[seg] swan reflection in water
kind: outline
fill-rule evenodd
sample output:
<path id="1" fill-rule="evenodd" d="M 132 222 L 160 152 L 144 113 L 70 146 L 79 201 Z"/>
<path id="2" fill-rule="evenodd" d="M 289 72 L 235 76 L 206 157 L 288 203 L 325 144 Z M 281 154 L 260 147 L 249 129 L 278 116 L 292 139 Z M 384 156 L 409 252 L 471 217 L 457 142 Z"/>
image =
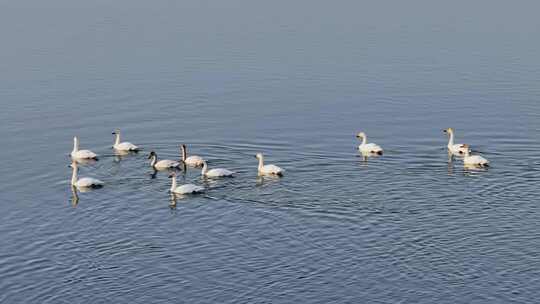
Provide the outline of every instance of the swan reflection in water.
<path id="1" fill-rule="evenodd" d="M 130 151 L 114 150 L 114 154 L 113 152 L 114 157 L 114 161 L 118 163 L 119 162 L 120 162 L 124 159 L 131 156 L 137 155 L 139 153 L 136 151 Z"/>
<path id="2" fill-rule="evenodd" d="M 88 166 L 95 165 L 97 163 L 97 159 L 85 159 L 73 158 L 72 160 L 76 162 L 81 165 Z"/>
<path id="3" fill-rule="evenodd" d="M 256 186 L 260 187 L 261 186 L 277 184 L 281 182 L 282 178 L 281 176 L 275 175 L 258 175 L 256 179 Z"/>
<path id="4" fill-rule="evenodd" d="M 74 208 L 75 207 L 77 206 L 79 202 L 79 198 L 77 190 L 78 189 L 74 186 L 69 187 L 71 188 L 72 195 L 71 198 L 71 204 Z"/>

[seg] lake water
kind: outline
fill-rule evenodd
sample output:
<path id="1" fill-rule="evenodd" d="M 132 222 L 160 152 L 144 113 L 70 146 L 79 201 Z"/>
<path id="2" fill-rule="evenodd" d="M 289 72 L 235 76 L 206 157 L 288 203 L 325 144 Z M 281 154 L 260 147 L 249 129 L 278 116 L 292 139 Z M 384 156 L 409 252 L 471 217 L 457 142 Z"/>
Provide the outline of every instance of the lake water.
<path id="1" fill-rule="evenodd" d="M 540 23 L 538 2 L 476 1 L 437 2 L 433 1 L 194 1 L 1 1 L 0 5 L 0 79 L 2 162 L 0 169 L 0 303 L 392 303 L 534 303 L 540 296 Z M 179 180 L 207 186 L 207 194 L 180 199 L 172 206 L 166 172 L 153 177 L 146 156 L 153 149 L 162 157 L 177 158 L 180 143 L 209 160 L 210 167 L 223 167 L 239 172 L 235 178 L 204 182 L 198 170 L 188 170 Z M 92 149 L 102 157 L 97 163 L 81 167 L 80 174 L 104 180 L 106 187 L 74 196 L 69 185 L 72 170 L 68 167 L 73 135 L 79 136 L 82 148 Z M 447 163 L 445 128 L 455 127 L 458 142 L 470 143 L 474 151 L 492 161 L 488 170 L 465 170 L 461 161 Z M 114 157 L 111 149 L 113 128 L 121 128 L 124 138 L 144 148 L 143 152 L 123 158 Z M 255 152 L 264 152 L 267 161 L 286 169 L 283 179 L 257 179 Z M 364 162 L 357 152 L 359 130 L 385 149 L 385 155 Z"/>

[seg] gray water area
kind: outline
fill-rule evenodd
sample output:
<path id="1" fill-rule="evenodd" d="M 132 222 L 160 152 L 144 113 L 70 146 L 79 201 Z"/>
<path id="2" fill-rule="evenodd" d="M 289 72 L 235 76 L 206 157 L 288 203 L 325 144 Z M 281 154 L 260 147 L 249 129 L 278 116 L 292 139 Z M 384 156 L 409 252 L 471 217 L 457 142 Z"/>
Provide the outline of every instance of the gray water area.
<path id="1" fill-rule="evenodd" d="M 0 1 L 0 141 L 0 303 L 535 303 L 540 297 L 540 34 L 539 3 L 534 1 L 406 1 L 125 1 Z M 238 172 L 234 179 L 202 180 L 199 170 L 187 169 L 178 180 L 206 186 L 207 194 L 178 199 L 172 207 L 167 173 L 153 175 L 146 156 L 153 149 L 163 158 L 178 158 L 180 143 L 187 144 L 190 152 L 208 158 L 210 167 L 224 167 Z M 75 134 L 81 139 L 81 146 L 100 154 L 100 161 L 80 167 L 80 175 L 99 178 L 107 184 L 102 189 L 73 195 L 70 185 L 69 154 Z M 457 142 L 470 143 L 474 152 L 492 161 L 487 170 L 466 170 L 460 160 L 448 163 L 446 151 L 447 136 L 441 130 L 453 126 Z M 113 155 L 111 130 L 121 128 L 124 139 L 143 147 L 143 152 L 120 158 Z M 361 131 L 386 150 L 383 156 L 365 161 L 358 155 L 356 133 Z M 264 152 L 268 161 L 286 169 L 284 178 L 258 178 L 254 153 Z"/>

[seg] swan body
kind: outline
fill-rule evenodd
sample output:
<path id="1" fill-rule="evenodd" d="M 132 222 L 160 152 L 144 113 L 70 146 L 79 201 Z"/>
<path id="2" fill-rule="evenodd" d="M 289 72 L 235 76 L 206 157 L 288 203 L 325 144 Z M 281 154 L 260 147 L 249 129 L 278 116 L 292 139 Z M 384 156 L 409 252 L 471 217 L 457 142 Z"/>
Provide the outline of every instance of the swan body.
<path id="1" fill-rule="evenodd" d="M 277 166 L 272 164 L 266 165 L 264 165 L 264 157 L 261 153 L 257 153 L 255 157 L 259 160 L 258 171 L 259 175 L 275 175 L 282 176 L 284 172 L 285 171 L 281 168 Z"/>
<path id="2" fill-rule="evenodd" d="M 372 143 L 367 143 L 367 137 L 365 133 L 364 132 L 360 132 L 359 134 L 358 132 L 357 138 L 362 138 L 362 142 L 358 147 L 359 151 L 364 155 L 368 155 L 372 154 L 383 155 L 383 150 L 379 145 Z"/>
<path id="3" fill-rule="evenodd" d="M 70 155 L 73 159 L 82 159 L 80 160 L 88 159 L 92 159 L 97 160 L 97 155 L 93 152 L 89 150 L 79 150 L 79 142 L 78 137 L 75 136 L 73 139 L 74 143 L 74 146 L 72 151 Z"/>
<path id="4" fill-rule="evenodd" d="M 206 161 L 203 162 L 203 167 L 201 172 L 202 176 L 209 177 L 232 177 L 235 173 L 229 170 L 220 168 L 216 168 L 214 169 L 208 170 L 208 167 Z"/>
<path id="5" fill-rule="evenodd" d="M 164 159 L 166 160 L 159 160 L 158 162 L 157 154 L 153 151 L 151 151 L 149 156 L 148 159 L 151 159 L 150 164 L 154 169 L 159 170 L 169 169 L 176 168 L 180 166 L 180 162 L 172 160 Z"/>
<path id="6" fill-rule="evenodd" d="M 172 182 L 170 190 L 170 192 L 177 194 L 190 194 L 201 193 L 205 191 L 205 187 L 199 186 L 192 184 L 186 184 L 179 186 L 177 186 L 176 174 L 174 173 L 168 177 L 172 178 Z"/>
<path id="7" fill-rule="evenodd" d="M 78 167 L 76 162 L 72 162 L 71 166 L 72 168 L 72 174 L 71 185 L 77 188 L 98 188 L 103 186 L 104 184 L 103 182 L 97 179 L 88 177 L 78 178 Z"/>
<path id="8" fill-rule="evenodd" d="M 121 142 L 120 139 L 120 130 L 116 129 L 112 134 L 115 135 L 115 141 L 113 145 L 113 148 L 118 151 L 131 151 L 135 152 L 140 150 L 139 147 L 129 142 Z"/>
<path id="9" fill-rule="evenodd" d="M 181 144 L 181 150 L 182 160 L 187 166 L 198 167 L 202 166 L 204 162 L 204 160 L 201 156 L 193 155 L 188 157 L 187 154 L 187 149 L 185 144 Z"/>
<path id="10" fill-rule="evenodd" d="M 474 166 L 485 167 L 489 166 L 489 161 L 485 158 L 479 155 L 470 155 L 470 151 L 469 146 L 465 144 L 466 149 L 465 152 L 463 160 L 465 166 Z"/>
<path id="11" fill-rule="evenodd" d="M 465 144 L 455 144 L 454 141 L 454 132 L 453 128 L 448 128 L 442 131 L 446 133 L 449 135 L 449 139 L 447 147 L 449 152 L 449 154 L 456 156 L 464 156 L 466 152 L 468 149 Z"/>

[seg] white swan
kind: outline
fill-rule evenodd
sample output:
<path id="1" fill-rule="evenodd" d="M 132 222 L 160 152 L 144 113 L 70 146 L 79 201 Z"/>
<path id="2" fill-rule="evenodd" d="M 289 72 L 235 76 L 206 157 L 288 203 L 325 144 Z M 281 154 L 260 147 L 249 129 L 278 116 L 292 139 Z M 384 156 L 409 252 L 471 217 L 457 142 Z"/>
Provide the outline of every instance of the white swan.
<path id="1" fill-rule="evenodd" d="M 111 134 L 115 135 L 115 141 L 113 145 L 113 149 L 120 151 L 133 151 L 135 152 L 141 150 L 137 146 L 129 142 L 120 142 L 120 131 L 121 130 L 117 129 Z"/>
<path id="2" fill-rule="evenodd" d="M 157 154 L 153 151 L 151 151 L 149 155 L 148 159 L 151 159 L 150 164 L 154 169 L 159 170 L 177 168 L 180 166 L 180 162 L 172 160 L 164 159 L 166 160 L 159 160 L 158 162 Z"/>
<path id="3" fill-rule="evenodd" d="M 73 159 L 80 159 L 84 160 L 85 159 L 92 159 L 97 160 L 97 155 L 93 152 L 89 150 L 79 150 L 79 141 L 77 136 L 76 135 L 73 139 L 74 144 L 73 149 L 70 155 Z"/>
<path id="4" fill-rule="evenodd" d="M 201 172 L 202 176 L 209 177 L 232 177 L 235 173 L 229 170 L 220 168 L 216 168 L 214 169 L 208 170 L 208 167 L 206 161 L 203 161 L 203 167 Z"/>
<path id="5" fill-rule="evenodd" d="M 446 133 L 449 135 L 449 139 L 447 147 L 448 147 L 449 154 L 456 156 L 464 156 L 464 155 L 468 149 L 469 148 L 465 148 L 465 144 L 454 144 L 454 129 L 452 128 L 448 128 L 442 131 Z"/>
<path id="6" fill-rule="evenodd" d="M 466 149 L 464 155 L 463 161 L 465 166 L 472 166 L 485 167 L 489 166 L 489 161 L 485 158 L 481 156 L 477 155 L 470 155 L 470 152 L 469 145 L 465 144 L 463 145 Z"/>
<path id="7" fill-rule="evenodd" d="M 182 160 L 186 165 L 194 167 L 198 167 L 203 165 L 204 161 L 205 160 L 201 157 L 196 155 L 189 156 L 188 158 L 187 153 L 187 149 L 185 144 L 182 144 L 181 146 L 181 150 Z"/>
<path id="8" fill-rule="evenodd" d="M 103 182 L 99 180 L 94 178 L 84 177 L 79 179 L 78 176 L 78 169 L 77 162 L 73 161 L 71 165 L 72 168 L 72 172 L 71 185 L 77 188 L 98 188 L 103 186 L 104 184 Z"/>
<path id="9" fill-rule="evenodd" d="M 258 153 L 254 156 L 259 160 L 258 169 L 259 176 L 260 175 L 275 175 L 282 176 L 284 172 L 285 171 L 281 168 L 277 166 L 272 164 L 266 165 L 264 165 L 264 157 L 262 153 Z"/>
<path id="10" fill-rule="evenodd" d="M 172 184 L 170 190 L 170 192 L 177 194 L 190 194 L 201 193 L 205 191 L 205 188 L 203 187 L 192 184 L 186 184 L 179 186 L 177 186 L 176 172 L 175 174 L 174 172 L 169 175 L 169 178 L 172 178 Z"/>
<path id="11" fill-rule="evenodd" d="M 379 145 L 372 143 L 367 143 L 367 137 L 365 133 L 361 132 L 357 134 L 357 138 L 362 138 L 362 142 L 358 147 L 359 151 L 364 155 L 368 155 L 373 154 L 381 155 L 383 154 L 383 150 Z"/>

